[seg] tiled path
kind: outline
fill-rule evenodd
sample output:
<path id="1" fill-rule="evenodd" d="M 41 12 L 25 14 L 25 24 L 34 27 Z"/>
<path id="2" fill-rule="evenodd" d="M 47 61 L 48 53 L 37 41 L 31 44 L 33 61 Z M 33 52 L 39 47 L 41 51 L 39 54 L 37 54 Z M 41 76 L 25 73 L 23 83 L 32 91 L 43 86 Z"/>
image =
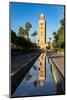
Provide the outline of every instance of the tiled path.
<path id="1" fill-rule="evenodd" d="M 58 69 L 61 73 L 64 78 L 64 66 L 65 68 L 64 63 L 64 55 L 60 54 L 53 54 L 50 56 L 54 63 L 57 67 Z"/>
<path id="2" fill-rule="evenodd" d="M 11 73 L 13 73 L 20 68 L 22 67 L 20 66 L 24 67 L 24 64 L 28 63 L 29 61 L 33 59 L 41 53 L 39 52 L 33 52 L 35 53 L 23 54 L 25 55 L 16 56 L 12 57 L 11 62 Z"/>

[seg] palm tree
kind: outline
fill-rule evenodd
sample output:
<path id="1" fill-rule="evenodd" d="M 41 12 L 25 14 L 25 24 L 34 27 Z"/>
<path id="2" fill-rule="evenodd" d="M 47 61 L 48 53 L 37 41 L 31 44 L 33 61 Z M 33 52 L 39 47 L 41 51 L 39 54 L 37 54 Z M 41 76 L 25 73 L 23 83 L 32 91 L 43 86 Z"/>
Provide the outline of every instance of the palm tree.
<path id="1" fill-rule="evenodd" d="M 52 38 L 50 36 L 49 38 L 50 42 Z"/>
<path id="2" fill-rule="evenodd" d="M 29 39 L 29 32 L 31 27 L 32 29 L 32 26 L 30 22 L 27 22 L 25 25 L 25 31 L 27 35 L 27 39 Z"/>
<path id="3" fill-rule="evenodd" d="M 61 27 L 64 28 L 64 19 L 63 19 L 61 20 L 60 21 Z"/>
<path id="4" fill-rule="evenodd" d="M 54 32 L 52 33 L 55 40 L 56 42 L 58 40 L 58 36 L 57 32 Z"/>
<path id="5" fill-rule="evenodd" d="M 38 47 L 39 45 L 39 40 L 37 40 L 38 42 Z"/>
<path id="6" fill-rule="evenodd" d="M 19 26 L 19 30 L 18 35 L 24 37 L 26 36 L 26 33 L 24 28 L 20 27 Z"/>
<path id="7" fill-rule="evenodd" d="M 37 32 L 36 31 L 32 33 L 31 36 L 34 37 L 34 42 L 36 42 L 36 38 Z"/>
<path id="8" fill-rule="evenodd" d="M 48 44 L 50 44 L 50 49 L 51 47 L 52 43 L 51 45 L 51 39 L 53 38 L 49 37 L 49 41 Z"/>

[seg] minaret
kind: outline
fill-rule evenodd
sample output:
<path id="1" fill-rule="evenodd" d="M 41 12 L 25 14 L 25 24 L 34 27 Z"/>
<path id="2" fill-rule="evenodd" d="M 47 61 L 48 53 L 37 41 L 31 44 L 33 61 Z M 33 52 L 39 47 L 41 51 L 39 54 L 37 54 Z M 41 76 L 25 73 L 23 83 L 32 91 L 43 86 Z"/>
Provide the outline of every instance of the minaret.
<path id="1" fill-rule="evenodd" d="M 39 24 L 39 47 L 42 48 L 46 48 L 46 23 L 44 18 L 44 14 L 42 14 L 40 15 Z"/>

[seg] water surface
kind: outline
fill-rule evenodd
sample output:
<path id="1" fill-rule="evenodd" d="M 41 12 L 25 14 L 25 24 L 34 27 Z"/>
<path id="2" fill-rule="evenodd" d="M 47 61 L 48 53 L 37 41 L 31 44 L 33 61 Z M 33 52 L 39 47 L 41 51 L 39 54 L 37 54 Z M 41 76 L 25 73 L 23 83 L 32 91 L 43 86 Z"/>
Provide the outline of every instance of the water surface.
<path id="1" fill-rule="evenodd" d="M 50 66 L 48 62 L 48 60 L 45 54 L 46 53 L 42 53 L 31 68 L 24 78 L 21 82 L 17 89 L 15 91 L 13 95 L 14 96 L 37 96 L 41 95 L 39 96 L 44 95 L 53 95 L 57 94 L 57 84 L 56 84 L 51 70 Z"/>

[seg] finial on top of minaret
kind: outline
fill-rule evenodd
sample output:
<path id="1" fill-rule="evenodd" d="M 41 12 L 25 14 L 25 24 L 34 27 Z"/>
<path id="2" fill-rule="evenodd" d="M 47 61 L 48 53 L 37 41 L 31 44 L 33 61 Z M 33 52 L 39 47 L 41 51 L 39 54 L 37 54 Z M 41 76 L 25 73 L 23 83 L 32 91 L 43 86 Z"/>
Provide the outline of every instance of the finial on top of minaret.
<path id="1" fill-rule="evenodd" d="M 44 19 L 44 14 L 42 12 L 40 15 L 40 19 Z"/>

